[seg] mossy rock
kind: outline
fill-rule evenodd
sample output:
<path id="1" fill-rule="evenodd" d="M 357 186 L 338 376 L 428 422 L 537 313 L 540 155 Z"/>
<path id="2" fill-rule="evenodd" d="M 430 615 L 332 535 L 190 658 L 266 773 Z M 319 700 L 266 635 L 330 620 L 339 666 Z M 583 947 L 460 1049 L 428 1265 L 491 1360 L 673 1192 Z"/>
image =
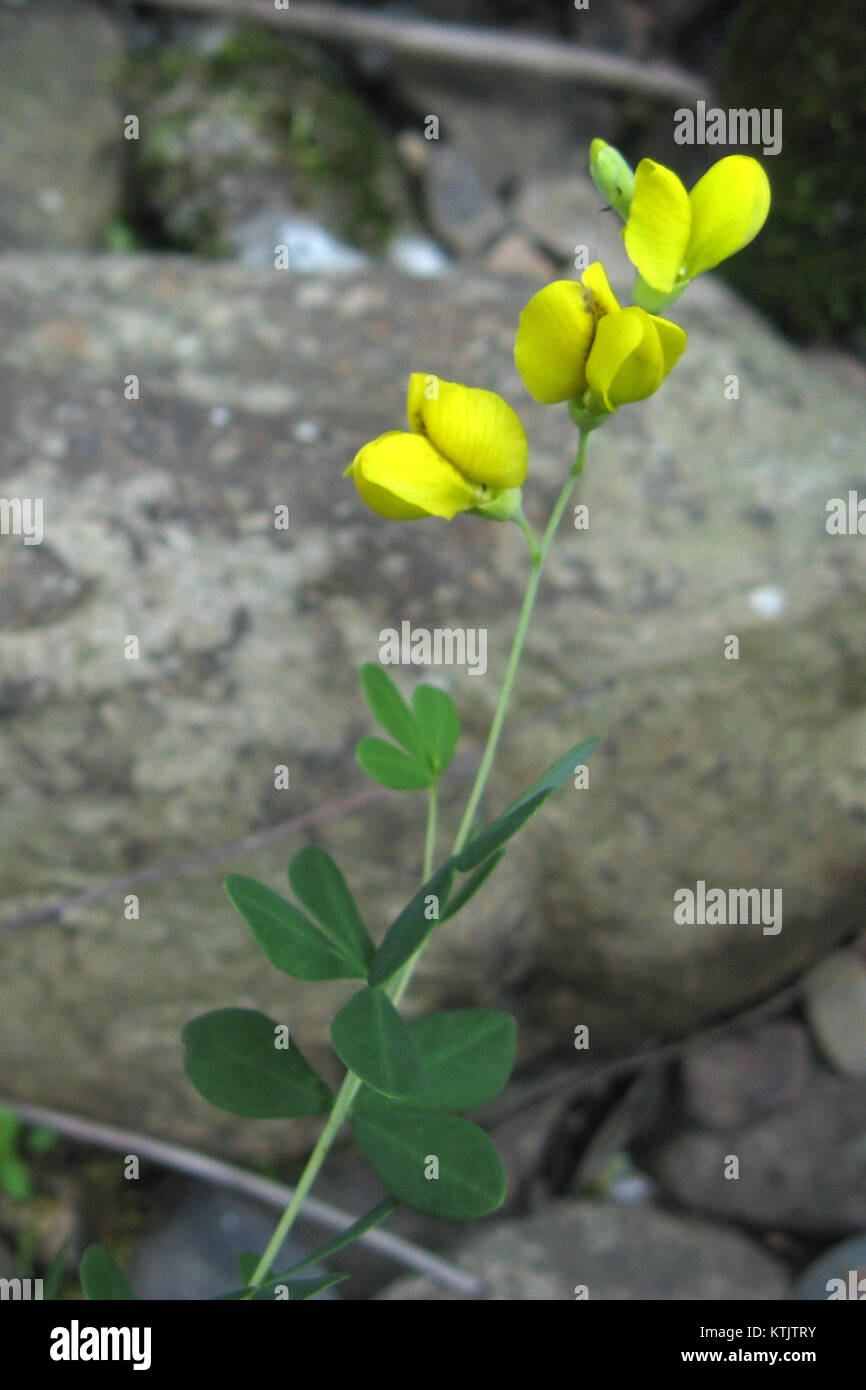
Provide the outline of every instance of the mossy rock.
<path id="1" fill-rule="evenodd" d="M 787 331 L 802 340 L 838 339 L 862 351 L 866 348 L 866 267 L 856 231 L 866 196 L 866 171 L 862 151 L 866 98 L 866 28 L 864 6 L 815 6 L 811 0 L 790 0 L 783 6 L 764 0 L 745 0 L 730 33 L 718 103 L 725 107 L 781 108 L 783 141 L 780 155 L 765 159 L 774 199 L 768 223 L 746 255 L 732 259 L 724 274 Z"/>
<path id="2" fill-rule="evenodd" d="M 131 94 L 141 114 L 141 136 L 134 154 L 135 221 L 149 229 L 152 241 L 204 255 L 219 256 L 236 253 L 239 228 L 263 212 L 307 214 L 342 239 L 367 251 L 379 251 L 408 208 L 404 182 L 386 136 L 361 98 L 332 73 L 280 40 L 254 30 L 237 30 L 211 53 L 187 44 L 173 44 L 136 60 L 130 75 Z"/>

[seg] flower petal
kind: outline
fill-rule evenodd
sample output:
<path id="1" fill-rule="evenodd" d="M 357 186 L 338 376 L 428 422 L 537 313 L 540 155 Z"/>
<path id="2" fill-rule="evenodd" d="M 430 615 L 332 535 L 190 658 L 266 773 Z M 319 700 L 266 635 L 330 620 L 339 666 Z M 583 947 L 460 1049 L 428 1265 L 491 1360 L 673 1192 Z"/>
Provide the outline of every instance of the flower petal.
<path id="1" fill-rule="evenodd" d="M 583 273 L 581 279 L 582 284 L 591 292 L 593 300 L 592 308 L 597 319 L 603 314 L 616 312 L 620 306 L 609 284 L 603 265 L 599 260 L 591 264 Z"/>
<path id="2" fill-rule="evenodd" d="M 687 335 L 681 327 L 661 317 L 651 316 L 652 322 L 658 335 L 663 357 L 663 366 L 662 381 L 666 378 L 678 360 L 685 348 L 687 341 Z"/>
<path id="3" fill-rule="evenodd" d="M 648 159 L 642 159 L 636 170 L 634 191 L 628 220 L 623 232 L 627 254 L 645 282 L 654 289 L 670 293 L 685 259 L 691 228 L 692 211 L 688 193 L 677 175 L 667 168 Z"/>
<path id="4" fill-rule="evenodd" d="M 361 448 L 345 475 L 352 476 L 361 497 L 372 510 L 390 519 L 409 520 L 431 515 L 451 519 L 455 514 L 476 506 L 479 492 L 421 435 L 391 430 Z"/>
<path id="5" fill-rule="evenodd" d="M 657 390 L 663 378 L 664 360 L 660 339 L 651 318 L 645 311 L 633 306 L 602 318 L 599 322 L 587 365 L 587 383 L 594 397 L 603 402 L 605 409 L 612 411 L 625 404 L 644 399 Z"/>
<path id="6" fill-rule="evenodd" d="M 410 427 L 415 433 L 426 436 L 437 451 L 469 481 L 496 489 L 519 487 L 526 478 L 528 463 L 528 443 L 522 423 L 512 408 L 495 392 L 444 381 L 434 376 L 414 372 L 410 378 L 407 403 Z"/>
<path id="7" fill-rule="evenodd" d="M 570 400 L 586 386 L 585 366 L 596 323 L 592 294 L 588 288 L 573 280 L 560 280 L 551 283 L 532 297 L 521 313 L 514 349 L 515 363 L 527 389 L 536 401 L 549 404 Z"/>
<path id="8" fill-rule="evenodd" d="M 767 176 L 762 166 L 751 156 L 733 155 L 717 161 L 691 189 L 692 230 L 685 261 L 687 274 L 691 277 L 710 269 L 740 250 L 752 240 L 764 224 L 770 208 L 770 188 Z"/>

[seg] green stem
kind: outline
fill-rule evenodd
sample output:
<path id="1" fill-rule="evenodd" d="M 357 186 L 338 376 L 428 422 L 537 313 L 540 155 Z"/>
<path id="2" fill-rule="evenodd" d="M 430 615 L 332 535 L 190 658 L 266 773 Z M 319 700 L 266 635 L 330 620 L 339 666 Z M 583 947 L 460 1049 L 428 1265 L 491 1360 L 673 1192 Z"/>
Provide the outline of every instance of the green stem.
<path id="1" fill-rule="evenodd" d="M 432 874 L 435 857 L 438 811 L 438 793 L 439 783 L 438 779 L 428 788 L 428 808 L 423 867 L 422 882 L 426 882 Z"/>
<path id="2" fill-rule="evenodd" d="M 525 517 L 521 524 L 530 542 L 532 568 L 496 709 L 477 774 L 452 852 L 458 854 L 468 838 L 494 759 L 523 649 L 545 560 L 567 505 L 583 468 L 589 432 L 582 431 L 576 458 L 558 497 L 539 546 Z M 296 1188 L 249 1283 L 254 1287 L 260 1284 L 291 1228 L 296 1216 L 349 1112 L 362 1082 L 353 1072 L 348 1071 L 344 1079 L 322 1133 L 309 1158 Z M 424 860 L 424 881 L 430 877 L 434 863 L 438 801 L 438 782 L 429 788 Z M 420 951 L 405 964 L 388 992 L 396 1008 L 400 1005 L 420 955 Z"/>
<path id="3" fill-rule="evenodd" d="M 546 558 L 568 502 L 583 468 L 588 437 L 588 433 L 582 432 L 576 459 L 555 504 L 540 544 L 532 560 L 532 570 L 526 591 L 502 686 L 487 741 L 478 771 L 452 852 L 456 855 L 463 848 L 471 830 L 477 809 L 493 763 L 512 692 Z"/>
<path id="4" fill-rule="evenodd" d="M 303 1201 L 314 1182 L 338 1132 L 347 1116 L 362 1082 L 351 1070 L 346 1075 L 334 1102 L 330 1115 L 308 1160 L 290 1201 L 280 1219 L 250 1281 L 251 1287 L 257 1287 L 264 1279 L 278 1252 L 289 1233 Z"/>
<path id="5" fill-rule="evenodd" d="M 523 531 L 527 539 L 532 563 L 537 564 L 540 557 L 540 548 L 536 536 L 522 510 L 521 510 L 514 519 Z"/>
<path id="6" fill-rule="evenodd" d="M 296 1188 L 250 1280 L 251 1287 L 257 1287 L 264 1279 L 282 1245 L 289 1233 L 303 1201 L 315 1180 L 338 1132 L 347 1117 L 362 1082 L 351 1070 L 344 1078 L 327 1122 L 309 1158 Z M 427 816 L 422 882 L 431 876 L 434 864 L 438 815 L 438 779 L 428 789 Z M 403 978 L 402 974 L 398 979 L 398 986 Z M 408 975 L 404 983 L 408 986 Z"/>

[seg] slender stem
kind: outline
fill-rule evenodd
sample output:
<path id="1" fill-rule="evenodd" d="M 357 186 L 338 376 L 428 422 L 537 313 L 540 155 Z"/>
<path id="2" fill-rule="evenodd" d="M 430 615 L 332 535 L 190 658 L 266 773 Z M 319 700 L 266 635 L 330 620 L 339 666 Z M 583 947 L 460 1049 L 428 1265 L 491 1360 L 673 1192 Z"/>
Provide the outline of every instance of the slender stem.
<path id="1" fill-rule="evenodd" d="M 347 1117 L 352 1104 L 362 1083 L 355 1073 L 348 1071 L 342 1082 L 327 1122 L 309 1158 L 291 1199 L 280 1219 L 250 1281 L 251 1287 L 257 1287 L 264 1279 L 273 1261 L 291 1229 L 302 1204 L 316 1177 L 339 1130 Z M 426 881 L 431 875 L 435 858 L 436 836 L 438 817 L 438 779 L 428 788 L 427 817 L 422 881 Z M 398 987 L 403 978 L 402 974 L 398 979 Z M 409 984 L 407 974 L 404 987 Z"/>
<path id="2" fill-rule="evenodd" d="M 439 783 L 438 779 L 428 788 L 428 806 L 422 881 L 426 882 L 431 876 L 435 859 L 435 853 L 438 815 L 438 795 Z"/>
<path id="3" fill-rule="evenodd" d="M 307 1162 L 289 1203 L 282 1215 L 250 1280 L 250 1285 L 255 1288 L 261 1283 L 291 1229 L 298 1212 L 322 1165 L 348 1113 L 362 1083 L 359 1077 L 349 1070 L 345 1076 L 326 1124 Z"/>
<path id="4" fill-rule="evenodd" d="M 462 849 L 470 833 L 477 809 L 492 766 L 510 700 L 546 557 L 584 463 L 588 434 L 582 431 L 577 457 L 555 504 L 539 547 L 532 563 L 532 570 L 526 591 L 501 690 L 483 755 L 452 852 L 456 854 Z"/>
<path id="5" fill-rule="evenodd" d="M 567 479 L 560 492 L 539 546 L 525 518 L 521 524 L 530 542 L 532 568 L 496 709 L 478 771 L 452 852 L 457 855 L 466 843 L 492 766 L 514 684 L 546 557 L 584 464 L 588 433 L 581 432 L 578 452 Z M 350 1110 L 362 1082 L 353 1072 L 348 1071 L 336 1097 L 330 1115 L 299 1180 L 291 1201 L 284 1212 L 249 1283 L 254 1287 L 260 1284 L 291 1228 L 299 1210 Z M 431 876 L 435 853 L 438 795 L 438 782 L 429 789 L 424 861 L 424 880 Z M 397 1008 L 407 988 L 420 955 L 420 951 L 405 964 L 387 992 Z"/>
<path id="6" fill-rule="evenodd" d="M 532 563 L 536 564 L 540 557 L 540 549 L 538 541 L 529 523 L 522 510 L 521 510 L 514 519 L 524 532 L 528 542 Z"/>

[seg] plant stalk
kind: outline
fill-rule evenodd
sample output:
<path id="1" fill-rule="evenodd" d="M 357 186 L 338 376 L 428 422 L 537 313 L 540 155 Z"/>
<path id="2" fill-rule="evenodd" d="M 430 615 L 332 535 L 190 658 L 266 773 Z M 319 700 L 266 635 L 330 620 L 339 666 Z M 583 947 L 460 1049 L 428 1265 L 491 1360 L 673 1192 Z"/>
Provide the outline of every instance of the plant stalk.
<path id="1" fill-rule="evenodd" d="M 540 543 L 536 543 L 527 523 L 522 527 L 530 540 L 531 571 L 497 704 L 482 757 L 451 854 L 459 853 L 469 837 L 480 801 L 493 764 L 524 646 L 546 557 L 584 465 L 588 434 L 582 430 L 575 460 L 557 499 Z M 291 1229 L 298 1212 L 350 1110 L 362 1082 L 353 1072 L 348 1071 L 338 1092 L 329 1117 L 299 1180 L 291 1201 L 285 1210 L 250 1280 L 251 1287 L 259 1286 Z M 435 854 L 438 801 L 438 781 L 429 788 L 424 860 L 424 882 L 431 876 Z M 399 1007 L 422 951 L 418 951 L 405 965 L 388 992 L 394 1006 Z"/>

